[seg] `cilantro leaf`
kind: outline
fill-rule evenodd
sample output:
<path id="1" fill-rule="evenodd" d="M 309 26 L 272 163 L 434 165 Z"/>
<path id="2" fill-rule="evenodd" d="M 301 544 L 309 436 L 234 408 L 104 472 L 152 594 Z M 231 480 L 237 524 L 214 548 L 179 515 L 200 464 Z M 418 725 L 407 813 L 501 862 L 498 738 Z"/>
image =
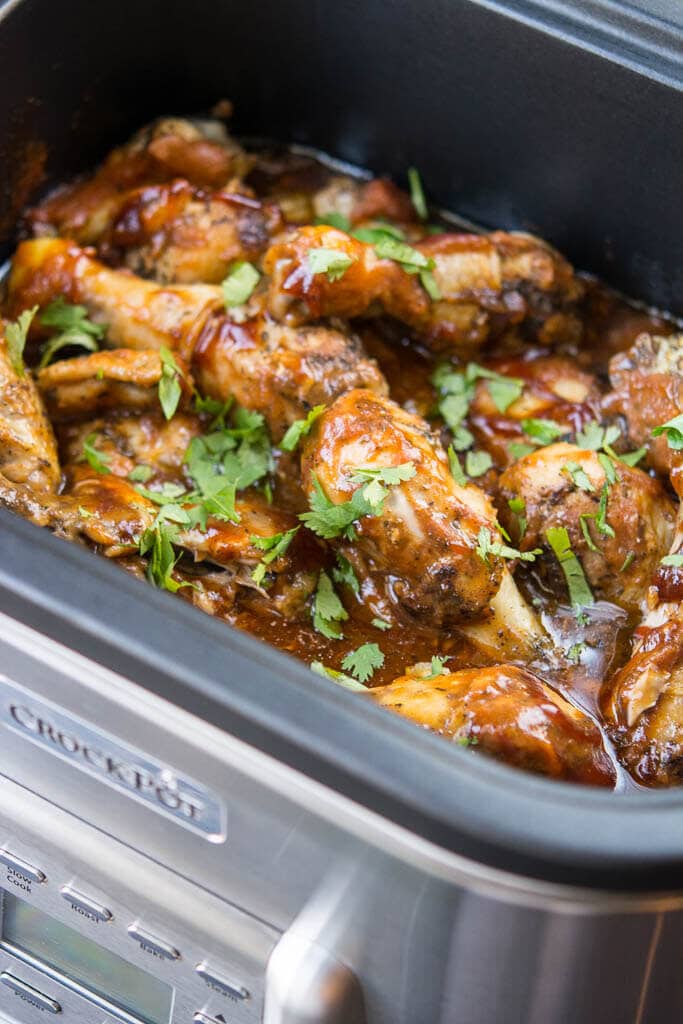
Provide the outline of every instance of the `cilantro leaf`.
<path id="1" fill-rule="evenodd" d="M 319 247 L 310 250 L 307 255 L 308 268 L 313 275 L 325 273 L 329 282 L 333 283 L 342 278 L 348 269 L 356 261 L 354 257 L 340 251 L 323 247 Z"/>
<path id="2" fill-rule="evenodd" d="M 578 463 L 570 460 L 562 466 L 562 472 L 569 476 L 575 486 L 584 491 L 589 492 L 593 492 L 595 488 L 582 466 Z"/>
<path id="3" fill-rule="evenodd" d="M 635 558 L 635 554 L 633 551 L 629 551 L 626 556 L 622 565 L 618 571 L 621 573 L 627 570 L 633 562 Z"/>
<path id="4" fill-rule="evenodd" d="M 440 677 L 445 674 L 445 665 L 448 660 L 450 660 L 450 656 L 432 656 L 431 661 L 431 669 L 430 674 L 423 677 L 424 679 L 429 680 Z"/>
<path id="5" fill-rule="evenodd" d="M 128 475 L 128 479 L 132 482 L 141 483 L 146 483 L 154 474 L 154 469 L 149 466 L 140 464 L 135 466 Z"/>
<path id="6" fill-rule="evenodd" d="M 434 270 L 434 261 L 407 243 L 391 237 L 385 237 L 378 240 L 374 247 L 375 253 L 379 259 L 389 259 L 400 264 L 408 273 L 416 274 L 421 270 Z"/>
<path id="7" fill-rule="evenodd" d="M 680 414 L 663 424 L 652 429 L 652 436 L 655 437 L 665 434 L 669 448 L 675 451 L 683 450 L 683 414 Z"/>
<path id="8" fill-rule="evenodd" d="M 326 496 L 316 475 L 312 473 L 313 492 L 309 499 L 310 510 L 298 516 L 310 530 L 323 539 L 331 539 L 340 535 L 353 540 L 356 534 L 352 524 L 362 516 L 373 512 L 372 506 L 363 496 L 364 487 L 355 491 L 350 501 L 336 504 Z"/>
<path id="9" fill-rule="evenodd" d="M 416 475 L 415 463 L 407 462 L 396 466 L 374 467 L 356 467 L 351 478 L 351 482 L 361 482 L 365 480 L 375 480 L 390 486 L 394 486 L 411 479 Z"/>
<path id="10" fill-rule="evenodd" d="M 510 510 L 516 517 L 520 542 L 526 533 L 527 525 L 525 500 L 521 497 L 516 497 L 508 500 L 508 506 Z"/>
<path id="11" fill-rule="evenodd" d="M 489 470 L 494 463 L 489 453 L 485 451 L 468 451 L 466 455 L 465 470 L 468 476 L 474 478 L 481 476 Z"/>
<path id="12" fill-rule="evenodd" d="M 68 303 L 60 296 L 49 304 L 39 317 L 40 323 L 44 326 L 57 329 L 58 333 L 43 345 L 39 368 L 43 368 L 49 364 L 58 351 L 65 347 L 74 346 L 80 347 L 92 352 L 99 351 L 99 342 L 106 332 L 106 326 L 89 321 L 86 306 Z"/>
<path id="13" fill-rule="evenodd" d="M 385 657 L 377 644 L 368 642 L 362 645 L 354 651 L 347 654 L 342 662 L 342 668 L 351 673 L 358 681 L 363 683 L 367 682 L 378 668 L 383 666 Z"/>
<path id="14" fill-rule="evenodd" d="M 583 651 L 585 650 L 587 646 L 585 642 L 580 641 L 573 644 L 567 651 L 567 659 L 574 664 L 580 663 Z"/>
<path id="15" fill-rule="evenodd" d="M 585 576 L 582 565 L 572 549 L 567 529 L 563 527 L 549 527 L 545 532 L 545 536 L 563 571 L 567 585 L 571 604 L 576 610 L 594 604 L 593 596 Z"/>
<path id="16" fill-rule="evenodd" d="M 389 631 L 392 627 L 391 623 L 375 616 L 371 621 L 371 623 L 374 627 L 383 631 Z"/>
<path id="17" fill-rule="evenodd" d="M 403 241 L 405 237 L 403 231 L 387 221 L 378 220 L 371 226 L 367 225 L 356 229 L 350 232 L 353 237 L 360 241 L 373 245 L 386 238 Z"/>
<path id="18" fill-rule="evenodd" d="M 285 553 L 300 528 L 296 526 L 288 531 L 280 532 L 268 537 L 250 535 L 250 542 L 258 549 L 265 552 L 261 561 L 252 572 L 252 578 L 258 585 L 262 584 L 268 565 Z"/>
<path id="19" fill-rule="evenodd" d="M 421 284 L 429 296 L 434 301 L 438 301 L 442 298 L 442 294 L 432 271 L 428 269 L 421 271 L 419 275 Z"/>
<path id="20" fill-rule="evenodd" d="M 458 456 L 453 446 L 454 445 L 449 445 L 447 451 L 450 471 L 456 483 L 461 486 L 466 486 L 468 481 L 463 470 Z"/>
<path id="21" fill-rule="evenodd" d="M 340 623 L 348 619 L 348 614 L 335 592 L 331 580 L 325 571 L 321 570 L 319 574 L 317 588 L 313 598 L 312 613 L 314 628 L 325 637 L 331 639 L 343 639 Z"/>
<path id="22" fill-rule="evenodd" d="M 533 551 L 523 552 L 494 539 L 490 530 L 485 527 L 481 527 L 478 536 L 478 542 L 476 551 L 480 558 L 487 564 L 489 564 L 488 557 L 490 554 L 507 559 L 518 559 L 522 561 L 531 562 L 535 561 L 536 556 L 541 553 L 541 549 L 534 549 Z"/>
<path id="23" fill-rule="evenodd" d="M 336 211 L 331 211 L 315 218 L 313 222 L 316 225 L 321 225 L 330 226 L 346 233 L 350 233 L 352 225 L 348 218 L 341 213 Z"/>
<path id="24" fill-rule="evenodd" d="M 492 400 L 499 412 L 504 413 L 521 395 L 523 391 L 523 380 L 506 376 L 471 362 L 466 368 L 466 379 L 472 383 L 479 379 L 485 380 Z"/>
<path id="25" fill-rule="evenodd" d="M 600 464 L 605 474 L 605 477 L 608 485 L 615 483 L 619 479 L 613 459 L 608 455 L 602 452 L 598 452 L 597 457 Z"/>
<path id="26" fill-rule="evenodd" d="M 630 467 L 634 467 L 647 453 L 647 449 L 645 446 L 633 451 L 618 455 L 618 460 Z"/>
<path id="27" fill-rule="evenodd" d="M 23 378 L 25 374 L 23 355 L 29 329 L 32 321 L 38 309 L 38 305 L 23 311 L 18 317 L 16 321 L 8 322 L 5 327 L 5 336 L 10 363 L 18 377 Z"/>
<path id="28" fill-rule="evenodd" d="M 159 350 L 162 367 L 161 376 L 158 383 L 158 396 L 166 420 L 170 420 L 176 412 L 182 392 L 180 382 L 181 372 L 170 350 L 162 345 Z"/>
<path id="29" fill-rule="evenodd" d="M 549 419 L 535 418 L 527 418 L 522 420 L 522 428 L 525 433 L 536 441 L 542 446 L 546 446 L 551 444 L 567 430 L 554 421 Z"/>
<path id="30" fill-rule="evenodd" d="M 177 528 L 172 524 L 158 520 L 154 525 L 145 530 L 140 540 L 139 551 L 141 555 L 149 554 L 147 577 L 155 586 L 173 593 L 186 586 L 193 586 L 189 583 L 176 581 L 173 577 L 173 571 L 180 556 L 176 554 L 173 544 L 177 538 Z"/>
<path id="31" fill-rule="evenodd" d="M 247 261 L 239 261 L 232 268 L 221 284 L 224 302 L 227 309 L 245 304 L 253 293 L 260 279 L 260 274 L 254 265 Z"/>
<path id="32" fill-rule="evenodd" d="M 336 583 L 347 585 L 357 595 L 360 591 L 360 584 L 354 570 L 352 565 L 344 555 L 337 553 L 337 566 L 332 569 L 332 577 Z"/>
<path id="33" fill-rule="evenodd" d="M 674 554 L 670 554 L 662 558 L 660 564 L 664 566 L 676 567 L 678 568 L 683 567 L 683 554 L 679 553 Z"/>
<path id="34" fill-rule="evenodd" d="M 512 458 L 516 461 L 532 453 L 537 449 L 533 446 L 522 442 L 510 442 L 508 446 L 508 450 Z"/>
<path id="35" fill-rule="evenodd" d="M 195 392 L 194 397 L 194 411 L 200 414 L 207 414 L 213 417 L 209 430 L 225 427 L 226 418 L 234 404 L 234 397 L 230 396 L 223 402 L 209 396 L 202 396 Z"/>
<path id="36" fill-rule="evenodd" d="M 281 449 L 287 451 L 294 451 L 302 438 L 308 435 L 313 425 L 325 410 L 325 405 L 317 405 L 310 410 L 305 418 L 299 419 L 292 423 L 286 432 L 280 444 Z"/>
<path id="37" fill-rule="evenodd" d="M 411 201 L 414 209 L 419 219 L 424 221 L 428 219 L 428 210 L 424 191 L 418 170 L 414 167 L 410 167 L 407 171 L 410 190 Z"/>
<path id="38" fill-rule="evenodd" d="M 329 679 L 350 690 L 359 692 L 368 690 L 366 686 L 346 674 L 330 668 L 319 661 L 313 661 L 310 666 L 311 670 L 318 675 L 322 676 Z"/>
<path id="39" fill-rule="evenodd" d="M 111 459 L 111 456 L 97 450 L 94 446 L 97 436 L 96 432 L 91 432 L 85 439 L 83 443 L 83 454 L 82 461 L 86 461 L 97 473 L 104 474 L 108 474 L 112 471 L 107 466 Z"/>

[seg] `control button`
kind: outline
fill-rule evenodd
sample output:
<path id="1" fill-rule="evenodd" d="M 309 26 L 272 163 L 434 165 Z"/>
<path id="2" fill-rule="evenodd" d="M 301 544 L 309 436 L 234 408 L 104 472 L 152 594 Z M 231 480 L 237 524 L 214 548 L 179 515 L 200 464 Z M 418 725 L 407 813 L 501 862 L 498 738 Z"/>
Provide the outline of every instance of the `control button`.
<path id="1" fill-rule="evenodd" d="M 56 1014 L 61 1013 L 61 1006 L 58 1002 L 42 993 L 18 978 L 4 971 L 0 976 L 0 981 L 14 992 L 18 996 L 26 1001 L 42 1010 L 46 1010 L 51 1013 Z"/>
<path id="2" fill-rule="evenodd" d="M 143 950 L 159 958 L 171 960 L 178 960 L 181 956 L 180 952 L 170 944 L 147 932 L 140 928 L 136 924 L 128 927 L 128 932 L 129 936 L 139 943 Z"/>
<path id="3" fill-rule="evenodd" d="M 98 921 L 106 922 L 112 920 L 113 915 L 109 909 L 67 885 L 62 887 L 60 891 L 63 897 L 72 907 L 76 912 L 80 912 L 84 916 L 89 917 Z"/>
<path id="4" fill-rule="evenodd" d="M 37 868 L 29 863 L 3 849 L 0 849 L 0 861 L 13 871 L 34 882 L 41 883 L 46 880 L 45 874 Z"/>
<path id="5" fill-rule="evenodd" d="M 196 972 L 205 982 L 210 988 L 223 994 L 237 999 L 244 1000 L 249 998 L 250 994 L 247 989 L 217 973 L 204 961 L 196 966 Z"/>

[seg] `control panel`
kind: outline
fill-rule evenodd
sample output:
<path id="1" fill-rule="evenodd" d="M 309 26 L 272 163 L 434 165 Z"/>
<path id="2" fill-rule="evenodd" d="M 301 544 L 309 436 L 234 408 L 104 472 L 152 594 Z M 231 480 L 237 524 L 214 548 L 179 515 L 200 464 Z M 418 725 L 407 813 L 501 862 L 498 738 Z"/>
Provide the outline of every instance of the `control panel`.
<path id="1" fill-rule="evenodd" d="M 265 974 L 268 960 L 280 933 L 215 896 L 6 781 L 0 779 L 0 792 L 20 797 L 26 822 L 32 800 L 40 802 L 40 830 L 47 841 L 38 846 L 0 801 L 0 1017 L 24 1024 L 34 1024 L 50 1015 L 67 1024 L 255 1024 L 263 1019 Z M 74 856 L 63 856 L 70 848 Z"/>

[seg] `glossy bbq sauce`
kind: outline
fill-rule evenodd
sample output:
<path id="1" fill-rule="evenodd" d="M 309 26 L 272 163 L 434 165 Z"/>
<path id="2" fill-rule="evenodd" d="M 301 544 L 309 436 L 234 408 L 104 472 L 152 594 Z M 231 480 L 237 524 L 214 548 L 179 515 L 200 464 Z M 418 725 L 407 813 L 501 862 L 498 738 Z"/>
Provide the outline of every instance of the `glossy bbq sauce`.
<path id="1" fill-rule="evenodd" d="M 377 643 L 384 654 L 384 665 L 373 674 L 369 687 L 389 683 L 417 662 L 429 662 L 434 655 L 445 659 L 449 670 L 479 667 L 493 662 L 461 632 L 420 628 L 402 619 L 385 632 L 371 623 L 378 613 L 375 597 L 367 588 L 357 596 L 347 587 L 336 587 L 348 613 L 341 640 L 329 640 L 314 630 L 308 612 L 294 621 L 279 614 L 267 596 L 247 586 L 236 586 L 230 574 L 206 570 L 212 581 L 199 594 L 188 587 L 179 595 L 214 615 L 307 663 L 318 660 L 331 669 L 342 670 L 344 657 L 364 643 Z M 529 665 L 574 703 L 584 709 L 599 725 L 618 771 L 617 790 L 637 786 L 619 766 L 598 714 L 599 685 L 628 657 L 628 640 L 635 625 L 623 610 L 602 601 L 589 610 L 587 623 L 578 624 L 572 611 L 560 603 L 566 597 L 551 593 L 523 566 L 515 571 L 516 584 L 539 612 L 545 628 L 558 647 L 566 651 L 581 646 L 573 665 L 559 669 L 549 662 Z M 595 394 L 558 414 L 550 405 L 547 416 L 563 415 L 576 429 L 595 417 L 601 389 L 605 391 L 607 363 L 612 355 L 629 347 L 642 331 L 670 333 L 675 325 L 624 300 L 595 281 L 586 279 L 587 291 L 583 312 L 585 335 L 580 347 L 560 353 L 595 379 Z M 448 445 L 450 436 L 435 415 L 437 396 L 431 380 L 437 361 L 395 324 L 377 319 L 354 325 L 368 353 L 376 359 L 389 384 L 391 397 L 409 410 L 432 420 Z M 260 154 L 248 181 L 260 197 L 278 199 L 286 210 L 296 210 L 297 199 L 323 187 L 334 171 L 321 159 L 284 150 Z M 522 439 L 519 427 L 503 417 L 480 414 L 473 410 L 468 424 L 480 446 L 492 453 L 494 467 L 475 481 L 500 505 L 497 487 L 504 441 Z M 533 361 L 549 350 L 533 350 L 521 339 L 509 334 L 488 348 L 479 358 L 510 376 L 533 376 Z M 125 568 L 141 576 L 145 565 L 137 558 L 122 560 Z M 202 571 L 180 562 L 177 571 L 189 581 Z M 661 581 L 663 588 L 681 590 L 678 571 Z M 529 377 L 529 388 L 543 389 Z M 445 231 L 454 227 L 444 222 Z"/>

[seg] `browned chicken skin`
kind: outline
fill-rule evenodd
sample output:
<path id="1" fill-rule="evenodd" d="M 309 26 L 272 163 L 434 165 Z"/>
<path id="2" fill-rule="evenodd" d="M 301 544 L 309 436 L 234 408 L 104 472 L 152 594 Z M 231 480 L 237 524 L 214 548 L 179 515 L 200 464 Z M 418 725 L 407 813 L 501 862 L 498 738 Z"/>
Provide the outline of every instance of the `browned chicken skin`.
<path id="1" fill-rule="evenodd" d="M 302 456 L 303 487 L 310 499 L 315 493 L 315 479 L 326 497 L 335 505 L 349 500 L 360 485 L 352 480 L 358 469 L 394 467 L 411 463 L 415 469 L 414 477 L 390 489 L 381 515 L 363 517 L 356 528 L 357 540 L 336 542 L 360 578 L 374 576 L 408 614 L 435 626 L 443 626 L 470 619 L 483 611 L 497 591 L 502 575 L 502 562 L 494 557 L 487 565 L 476 551 L 479 531 L 483 528 L 495 532 L 495 513 L 485 494 L 475 487 L 460 487 L 452 478 L 445 455 L 423 419 L 410 414 L 388 399 L 364 390 L 354 390 L 336 400 L 318 420 L 305 445 Z"/>
<path id="2" fill-rule="evenodd" d="M 641 627 L 635 634 L 633 655 L 604 688 L 602 696 L 603 713 L 612 726 L 611 733 L 622 762 L 639 783 L 650 786 L 664 786 L 680 784 L 683 779 L 683 621 L 678 611 L 671 619 L 659 625 Z"/>
<path id="3" fill-rule="evenodd" d="M 531 236 L 496 233 L 486 236 L 447 234 L 429 237 L 413 246 L 421 255 L 434 261 L 433 277 L 441 297 L 434 301 L 426 291 L 418 275 L 408 273 L 399 262 L 378 257 L 373 246 L 328 226 L 303 227 L 272 246 L 265 256 L 264 267 L 270 276 L 269 309 L 276 318 L 296 323 L 327 316 L 357 317 L 383 311 L 410 326 L 430 349 L 472 354 L 489 338 L 510 325 L 528 322 L 544 344 L 576 333 L 578 324 L 572 313 L 583 291 L 568 265 L 553 250 Z M 313 273 L 309 261 L 311 252 L 320 248 L 340 253 L 350 261 L 342 276 L 332 280 L 324 273 Z"/>
<path id="4" fill-rule="evenodd" d="M 5 333 L 5 324 L 0 319 L 0 470 L 8 480 L 18 484 L 25 484 L 39 491 L 55 491 L 59 485 L 60 475 L 55 438 L 40 397 L 30 373 L 19 374 L 10 359 Z"/>
<path id="5" fill-rule="evenodd" d="M 217 189 L 226 186 L 234 176 L 241 177 L 252 163 L 245 153 L 227 134 L 219 122 L 195 122 L 174 118 L 163 118 L 140 130 L 126 145 L 114 150 L 93 176 L 57 190 L 27 214 L 27 223 L 34 234 L 60 234 L 85 245 L 98 242 L 117 215 L 129 191 L 139 186 L 164 183 L 181 176 L 197 187 Z"/>
<path id="6" fill-rule="evenodd" d="M 515 542 L 524 552 L 543 546 L 547 527 L 566 526 L 574 553 L 578 556 L 595 595 L 635 610 L 640 607 L 660 560 L 669 550 L 674 532 L 675 506 L 659 483 L 641 470 L 616 461 L 617 480 L 607 488 L 606 524 L 611 533 L 601 533 L 596 521 L 601 495 L 607 481 L 605 470 L 596 453 L 564 442 L 542 448 L 519 460 L 502 474 L 499 481 L 502 520 Z M 511 512 L 508 502 L 517 498 L 524 499 L 526 528 L 523 538 L 519 537 L 519 517 Z M 545 562 L 561 592 L 562 584 L 556 559 L 550 555 Z M 581 524 L 581 516 L 592 540 L 590 545 Z"/>
<path id="7" fill-rule="evenodd" d="M 385 686 L 376 688 L 367 694 L 371 700 L 455 742 L 468 745 L 515 766 L 549 776 L 586 784 L 609 786 L 614 784 L 616 772 L 604 747 L 600 733 L 593 721 L 528 670 L 512 665 L 503 664 L 479 669 L 467 669 L 430 678 L 428 666 L 422 673 L 404 676 Z"/>
<path id="8" fill-rule="evenodd" d="M 193 365 L 201 390 L 223 401 L 234 396 L 243 406 L 265 414 L 276 442 L 293 420 L 303 417 L 314 405 L 328 402 L 351 388 L 363 387 L 385 394 L 387 386 L 374 360 L 368 359 L 356 337 L 328 327 L 292 328 L 277 323 L 258 313 L 239 324 L 225 312 L 221 290 L 217 286 L 197 285 L 163 287 L 123 271 L 111 270 L 82 250 L 60 239 L 43 239 L 22 243 L 16 252 L 9 284 L 9 300 L 15 314 L 27 306 L 46 304 L 61 294 L 86 306 L 92 319 L 107 324 L 107 344 L 145 351 L 167 346 Z"/>
<path id="9" fill-rule="evenodd" d="M 247 195 L 227 191 L 208 193 L 181 179 L 169 183 L 145 186 L 130 193 L 122 203 L 111 225 L 99 243 L 99 252 L 108 262 L 126 267 L 136 273 L 163 283 L 220 283 L 237 260 L 256 261 L 270 244 L 272 235 L 282 227 L 280 210 L 272 204 L 265 204 Z"/>

